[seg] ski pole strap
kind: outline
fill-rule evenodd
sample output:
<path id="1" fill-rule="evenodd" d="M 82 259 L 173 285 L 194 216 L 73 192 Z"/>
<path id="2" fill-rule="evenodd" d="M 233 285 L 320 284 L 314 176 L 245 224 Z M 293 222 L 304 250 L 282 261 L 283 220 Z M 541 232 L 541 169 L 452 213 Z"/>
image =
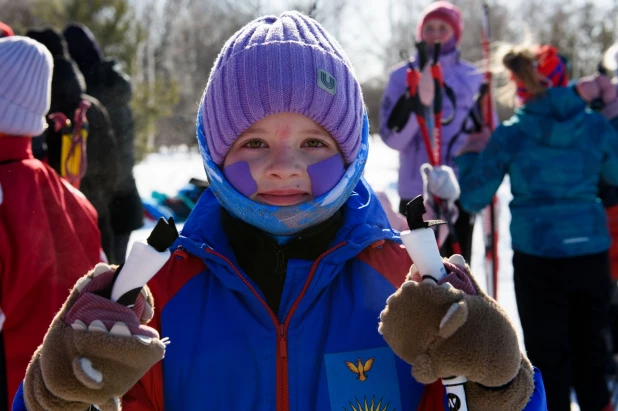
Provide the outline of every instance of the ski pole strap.
<path id="1" fill-rule="evenodd" d="M 55 113 L 51 113 L 47 116 L 53 123 L 55 132 L 60 132 L 62 129 L 70 127 L 70 122 L 66 116 L 61 112 L 57 112 Z"/>
<path id="2" fill-rule="evenodd" d="M 75 111 L 74 116 L 72 135 L 68 136 L 69 140 L 67 143 L 69 147 L 64 160 L 63 170 L 65 171 L 67 180 L 74 186 L 78 188 L 83 177 L 85 176 L 87 168 L 87 144 L 88 131 L 86 114 L 91 105 L 90 101 L 82 100 Z"/>
<path id="3" fill-rule="evenodd" d="M 447 125 L 453 122 L 455 118 L 457 100 L 456 99 L 456 95 L 453 89 L 445 83 L 443 83 L 442 89 L 444 92 L 446 96 L 451 103 L 453 108 L 452 114 L 448 117 L 448 118 L 440 120 L 442 121 L 442 125 Z"/>
<path id="4" fill-rule="evenodd" d="M 406 125 L 411 115 L 425 116 L 424 109 L 420 101 L 418 94 L 418 86 L 420 79 L 420 73 L 425 66 L 429 61 L 429 50 L 426 42 L 422 41 L 416 44 L 417 50 L 417 62 L 418 70 L 409 59 L 406 75 L 406 90 L 396 102 L 387 121 L 387 128 L 395 132 L 400 132 Z M 439 122 L 442 125 L 450 124 L 455 118 L 456 106 L 456 95 L 452 88 L 447 85 L 444 81 L 439 60 L 440 45 L 436 44 L 434 50 L 433 63 L 431 69 L 432 77 L 436 83 L 434 99 L 433 113 L 442 112 L 443 104 L 443 99 L 442 90 L 451 103 L 453 108 L 452 114 L 446 119 L 440 117 Z"/>

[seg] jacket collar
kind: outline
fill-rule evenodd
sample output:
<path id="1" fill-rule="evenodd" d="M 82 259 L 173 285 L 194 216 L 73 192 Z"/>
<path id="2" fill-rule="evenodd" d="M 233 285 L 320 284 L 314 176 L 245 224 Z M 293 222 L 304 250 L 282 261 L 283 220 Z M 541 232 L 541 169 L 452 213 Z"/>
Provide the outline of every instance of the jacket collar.
<path id="1" fill-rule="evenodd" d="M 9 136 L 0 134 L 0 162 L 17 161 L 34 158 L 32 152 L 31 144 L 33 140 L 29 137 L 21 136 Z"/>
<path id="2" fill-rule="evenodd" d="M 203 193 L 186 222 L 175 245 L 183 248 L 188 252 L 202 258 L 212 271 L 227 287 L 241 291 L 246 290 L 246 286 L 240 281 L 229 265 L 223 258 L 227 259 L 238 268 L 238 264 L 229 241 L 224 231 L 221 216 L 221 206 L 210 189 Z M 385 213 L 377 197 L 365 180 L 361 179 L 352 194 L 344 204 L 341 209 L 343 221 L 332 242 L 331 246 L 346 243 L 330 253 L 321 261 L 336 265 L 343 264 L 357 255 L 368 246 L 380 240 L 390 240 L 400 243 L 399 233 L 391 229 Z M 316 276 L 320 282 L 328 282 L 332 280 L 332 276 Z M 331 270 L 333 277 L 337 270 Z"/>
<path id="3" fill-rule="evenodd" d="M 455 66 L 459 63 L 460 57 L 460 52 L 458 48 L 456 48 L 451 51 L 447 53 L 443 54 L 441 54 L 439 58 L 440 64 L 443 68 L 449 69 Z"/>

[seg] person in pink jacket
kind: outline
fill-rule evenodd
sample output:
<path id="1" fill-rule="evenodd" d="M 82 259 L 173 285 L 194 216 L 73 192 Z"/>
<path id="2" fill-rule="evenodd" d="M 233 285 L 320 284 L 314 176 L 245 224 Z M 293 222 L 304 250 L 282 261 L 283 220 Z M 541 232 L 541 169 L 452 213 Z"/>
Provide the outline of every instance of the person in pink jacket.
<path id="1" fill-rule="evenodd" d="M 439 60 L 446 85 L 454 91 L 456 98 L 454 102 L 444 97 L 443 116 L 444 120 L 454 115 L 453 121 L 443 126 L 441 163 L 450 166 L 458 173 L 453 158 L 466 139 L 468 130 L 471 126 L 470 114 L 475 105 L 475 97 L 481 88 L 484 76 L 473 65 L 461 59 L 458 46 L 463 32 L 463 24 L 461 12 L 455 5 L 445 1 L 436 1 L 427 6 L 420 17 L 416 33 L 417 41 L 426 41 L 431 48 L 437 41 L 442 44 Z M 400 166 L 399 171 L 398 190 L 401 200 L 398 211 L 404 214 L 406 204 L 412 199 L 423 192 L 423 180 L 420 168 L 422 164 L 429 162 L 420 129 L 415 114 L 410 115 L 407 124 L 400 130 L 389 129 L 389 118 L 397 114 L 395 111 L 396 103 L 407 90 L 406 75 L 410 62 L 404 60 L 391 70 L 389 80 L 382 98 L 379 129 L 380 135 L 386 144 L 399 152 Z M 456 201 L 459 213 L 455 228 L 465 260 L 470 262 L 474 217 L 463 210 Z M 448 241 L 442 251 L 443 256 L 453 254 Z M 418 68 L 417 57 L 412 60 L 412 66 Z"/>

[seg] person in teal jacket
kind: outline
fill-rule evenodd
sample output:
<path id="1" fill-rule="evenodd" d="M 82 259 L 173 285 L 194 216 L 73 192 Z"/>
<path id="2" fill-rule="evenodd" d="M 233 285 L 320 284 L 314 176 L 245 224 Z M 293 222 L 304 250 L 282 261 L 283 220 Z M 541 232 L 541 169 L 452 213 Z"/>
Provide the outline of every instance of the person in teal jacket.
<path id="1" fill-rule="evenodd" d="M 515 292 L 528 355 L 543 373 L 550 411 L 570 410 L 570 388 L 574 387 L 581 410 L 596 410 L 609 409 L 609 395 L 604 377 L 604 362 L 607 349 L 601 333 L 607 324 L 610 279 L 608 253 L 610 241 L 604 208 L 598 196 L 599 180 L 618 185 L 618 134 L 601 114 L 588 110 L 576 87 L 567 87 L 566 66 L 552 46 L 538 48 L 514 47 L 504 54 L 502 61 L 517 88 L 518 105 L 513 116 L 497 128 L 488 140 L 475 134 L 465 143 L 456 159 L 459 168 L 460 202 L 469 212 L 477 212 L 490 203 L 505 175 L 509 175 L 513 199 L 510 204 Z"/>

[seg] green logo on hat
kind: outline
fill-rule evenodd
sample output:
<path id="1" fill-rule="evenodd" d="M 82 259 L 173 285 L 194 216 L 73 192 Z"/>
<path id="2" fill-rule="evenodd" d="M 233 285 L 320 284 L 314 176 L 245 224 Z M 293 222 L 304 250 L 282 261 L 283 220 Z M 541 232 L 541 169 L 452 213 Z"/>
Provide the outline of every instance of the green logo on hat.
<path id="1" fill-rule="evenodd" d="M 327 92 L 332 95 L 336 95 L 336 81 L 334 77 L 329 73 L 322 69 L 318 69 L 318 86 Z"/>

